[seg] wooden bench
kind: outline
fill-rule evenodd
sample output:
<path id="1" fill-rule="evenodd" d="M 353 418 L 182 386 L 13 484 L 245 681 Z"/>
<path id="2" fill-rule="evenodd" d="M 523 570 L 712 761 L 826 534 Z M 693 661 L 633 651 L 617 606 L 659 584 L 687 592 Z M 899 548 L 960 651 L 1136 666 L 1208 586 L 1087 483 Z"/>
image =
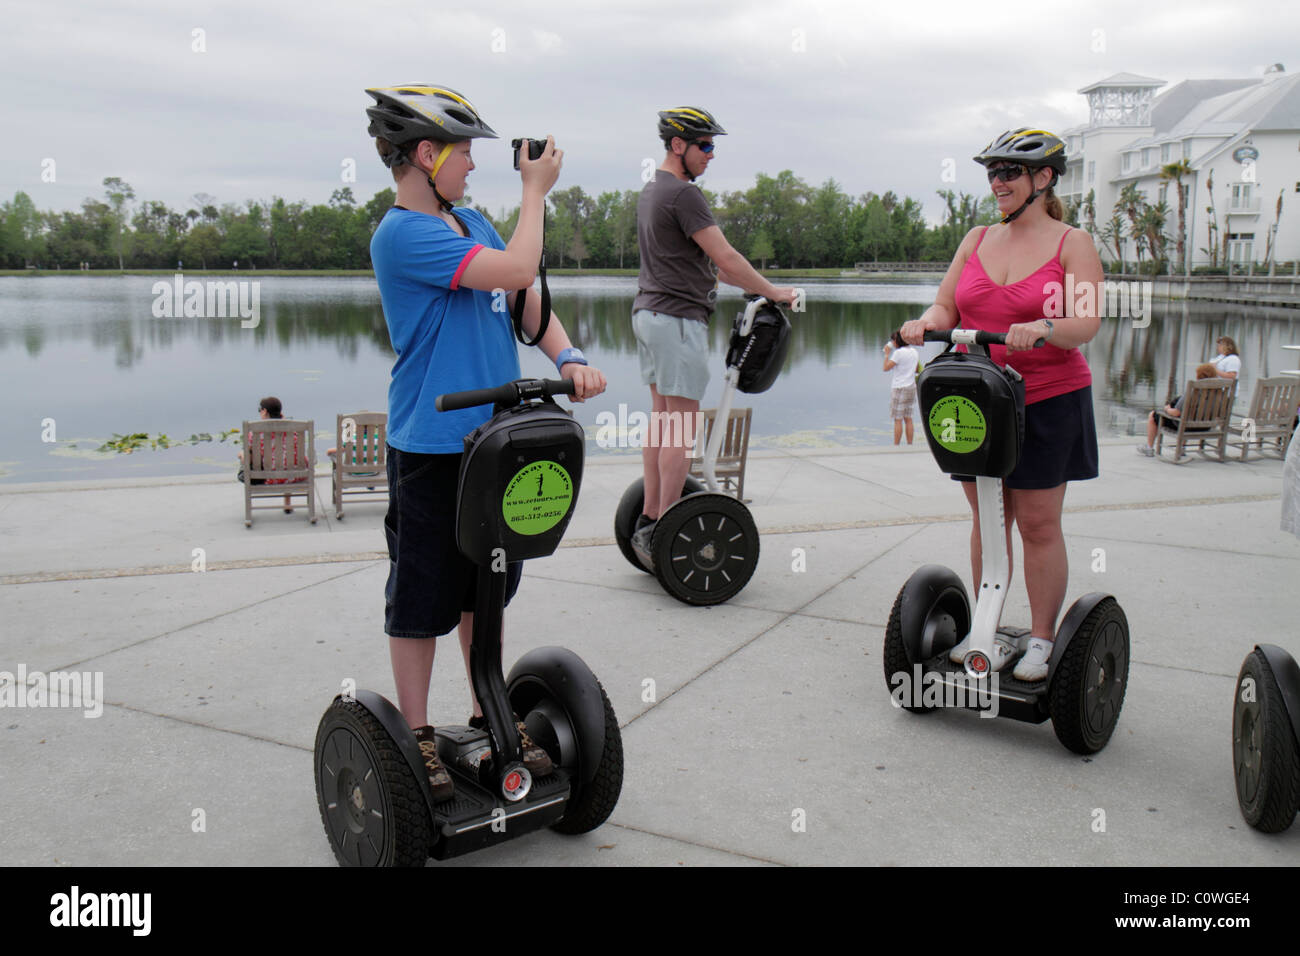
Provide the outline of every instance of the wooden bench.
<path id="1" fill-rule="evenodd" d="M 1215 378 L 1189 381 L 1183 394 L 1183 402 L 1180 417 L 1166 416 L 1162 410 L 1157 410 L 1157 435 L 1155 451 L 1158 458 L 1161 454 L 1163 441 L 1167 433 L 1175 447 L 1172 461 L 1183 464 L 1187 447 L 1195 443 L 1203 457 L 1209 457 L 1205 442 L 1214 442 L 1219 462 L 1227 461 L 1225 455 L 1229 424 L 1237 383 L 1236 379 Z"/>
<path id="2" fill-rule="evenodd" d="M 721 489 L 732 494 L 740 501 L 744 501 L 743 488 L 752 416 L 752 408 L 731 409 L 726 426 L 726 431 L 715 468 L 715 476 Z M 717 409 L 704 409 L 702 413 L 704 426 L 702 435 L 697 438 L 697 447 L 701 457 L 692 459 L 690 473 L 694 477 L 703 478 L 703 456 L 716 421 Z"/>
<path id="3" fill-rule="evenodd" d="M 1300 382 L 1288 376 L 1270 377 L 1257 381 L 1248 414 L 1239 423 L 1230 425 L 1230 434 L 1240 437 L 1241 441 L 1229 441 L 1230 445 L 1241 448 L 1240 460 L 1246 461 L 1251 445 L 1258 445 L 1261 455 L 1266 451 L 1275 452 L 1284 459 L 1292 436 L 1297 408 L 1300 404 Z"/>
<path id="4" fill-rule="evenodd" d="M 363 412 L 337 416 L 337 448 L 332 456 L 332 495 L 336 519 L 340 520 L 344 517 L 343 496 L 347 495 L 360 502 L 388 502 L 386 458 L 386 412 Z"/>
<path id="5" fill-rule="evenodd" d="M 252 499 L 303 495 L 307 499 L 308 515 L 312 525 L 317 521 L 314 479 L 314 422 L 310 420 L 267 419 L 244 422 L 242 435 L 247 444 L 244 454 L 244 472 L 245 526 L 252 527 L 252 510 L 272 510 L 283 505 L 254 505 Z"/>

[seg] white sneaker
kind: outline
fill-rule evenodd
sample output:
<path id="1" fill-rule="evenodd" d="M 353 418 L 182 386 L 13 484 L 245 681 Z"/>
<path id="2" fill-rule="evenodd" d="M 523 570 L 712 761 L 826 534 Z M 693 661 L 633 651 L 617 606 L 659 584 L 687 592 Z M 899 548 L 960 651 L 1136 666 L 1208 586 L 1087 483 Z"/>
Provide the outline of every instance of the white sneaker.
<path id="1" fill-rule="evenodd" d="M 1048 662 L 1053 649 L 1053 641 L 1046 640 L 1039 638 L 1030 638 L 1028 649 L 1024 656 L 1016 666 L 1013 672 L 1014 679 L 1030 682 L 1041 681 L 1048 675 Z"/>

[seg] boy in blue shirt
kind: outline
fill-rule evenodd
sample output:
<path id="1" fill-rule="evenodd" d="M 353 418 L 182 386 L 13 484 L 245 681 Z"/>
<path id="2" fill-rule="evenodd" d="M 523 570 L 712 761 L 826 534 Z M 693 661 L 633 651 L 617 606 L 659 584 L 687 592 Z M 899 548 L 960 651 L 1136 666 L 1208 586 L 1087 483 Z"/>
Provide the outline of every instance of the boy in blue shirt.
<path id="1" fill-rule="evenodd" d="M 497 136 L 462 95 L 444 86 L 414 85 L 366 90 L 377 102 L 367 110 L 379 154 L 397 182 L 397 205 L 385 215 L 372 238 L 371 255 L 396 360 L 389 392 L 388 451 L 389 510 L 384 522 L 390 558 L 385 619 L 399 707 L 418 740 L 436 800 L 454 795 L 452 779 L 437 757 L 433 728 L 427 724 L 427 703 L 436 638 L 457 628 L 468 674 L 475 593 L 475 567 L 459 553 L 455 539 L 457 484 L 464 436 L 491 417 L 490 405 L 440 414 L 433 407 L 437 394 L 496 386 L 521 376 L 509 312 L 495 309 L 494 291 L 531 287 L 541 255 L 544 198 L 559 177 L 562 155 L 550 137 L 540 158 L 530 161 L 526 148 L 519 157 L 523 191 L 518 223 L 509 243 L 504 243 L 489 222 L 475 210 L 451 206 L 464 195 L 467 175 L 475 166 L 470 154 L 472 138 Z M 575 402 L 602 393 L 607 381 L 572 345 L 554 314 L 539 346 L 575 386 Z M 551 760 L 519 726 L 524 765 L 538 777 L 550 771 Z M 527 295 L 522 321 L 526 333 L 534 335 L 541 319 L 539 296 Z M 518 587 L 521 565 L 508 566 L 507 602 Z M 483 719 L 471 685 L 474 725 Z"/>

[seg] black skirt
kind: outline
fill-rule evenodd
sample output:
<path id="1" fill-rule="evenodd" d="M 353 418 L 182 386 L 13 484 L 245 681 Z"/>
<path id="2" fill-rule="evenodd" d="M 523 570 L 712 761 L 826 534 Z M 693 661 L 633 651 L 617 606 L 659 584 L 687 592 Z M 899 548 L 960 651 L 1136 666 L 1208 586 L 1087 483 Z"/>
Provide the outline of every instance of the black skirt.
<path id="1" fill-rule="evenodd" d="M 1085 480 L 1099 477 L 1098 451 L 1091 385 L 1025 406 L 1025 437 L 1017 467 L 1004 481 L 1005 487 L 1023 489 L 1046 489 L 1056 487 L 1068 481 Z M 973 481 L 973 477 L 953 475 L 954 480 Z"/>

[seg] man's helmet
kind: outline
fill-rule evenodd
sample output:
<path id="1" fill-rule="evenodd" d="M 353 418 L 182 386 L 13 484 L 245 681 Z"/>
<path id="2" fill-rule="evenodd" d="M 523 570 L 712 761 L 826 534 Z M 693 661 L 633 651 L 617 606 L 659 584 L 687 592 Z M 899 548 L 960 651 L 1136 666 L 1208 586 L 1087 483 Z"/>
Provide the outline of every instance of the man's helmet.
<path id="1" fill-rule="evenodd" d="M 667 145 L 673 137 L 679 137 L 689 143 L 708 136 L 723 135 L 727 133 L 711 114 L 701 108 L 689 107 L 681 107 L 660 112 L 658 128 L 661 137 Z"/>
<path id="2" fill-rule="evenodd" d="M 367 93 L 375 99 L 376 104 L 365 111 L 371 120 L 368 132 L 373 136 L 383 138 L 400 148 L 385 159 L 387 165 L 400 165 L 404 150 L 399 149 L 415 141 L 431 139 L 446 143 L 455 143 L 478 137 L 496 138 L 497 134 L 482 119 L 472 104 L 463 96 L 450 88 L 425 84 L 413 84 L 398 87 L 366 89 Z"/>
<path id="3" fill-rule="evenodd" d="M 996 162 L 1013 163 L 1033 169 L 1046 167 L 1053 171 L 1052 179 L 1044 189 L 1035 190 L 1020 208 L 1002 220 L 1004 224 L 1013 221 L 1042 193 L 1054 187 L 1059 178 L 1066 170 L 1065 143 L 1055 135 L 1043 129 L 1020 128 L 1006 131 L 985 147 L 973 160 L 987 167 Z"/>

